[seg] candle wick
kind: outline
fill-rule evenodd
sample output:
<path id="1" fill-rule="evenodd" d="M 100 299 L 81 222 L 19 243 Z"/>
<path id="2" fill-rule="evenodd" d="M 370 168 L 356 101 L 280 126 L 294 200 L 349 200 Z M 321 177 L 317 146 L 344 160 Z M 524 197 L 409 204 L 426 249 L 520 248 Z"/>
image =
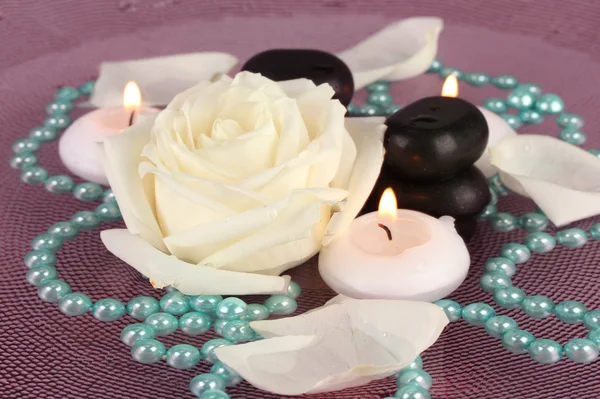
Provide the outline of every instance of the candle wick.
<path id="1" fill-rule="evenodd" d="M 383 224 L 382 223 L 378 223 L 378 227 L 382 228 L 386 233 L 389 241 L 392 241 L 392 234 L 389 228 Z"/>
<path id="2" fill-rule="evenodd" d="M 135 110 L 134 109 L 131 113 L 129 120 L 128 126 L 132 126 L 135 114 Z"/>

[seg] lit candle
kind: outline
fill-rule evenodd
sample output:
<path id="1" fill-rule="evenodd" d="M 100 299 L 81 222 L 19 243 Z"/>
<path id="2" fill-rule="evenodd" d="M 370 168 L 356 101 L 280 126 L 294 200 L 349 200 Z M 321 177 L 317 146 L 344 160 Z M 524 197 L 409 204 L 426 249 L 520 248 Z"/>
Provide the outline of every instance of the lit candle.
<path id="1" fill-rule="evenodd" d="M 326 284 L 339 294 L 358 299 L 396 299 L 434 301 L 442 298 L 453 292 L 466 278 L 470 262 L 469 253 L 463 241 L 454 228 L 454 218 L 445 215 L 438 219 L 416 211 L 401 209 L 397 209 L 394 192 L 389 188 L 382 194 L 379 210 L 362 216 L 354 220 L 346 233 L 338 237 L 321 251 L 319 258 L 319 271 Z"/>
<path id="2" fill-rule="evenodd" d="M 59 155 L 63 163 L 69 171 L 83 179 L 101 184 L 109 185 L 97 152 L 96 143 L 102 141 L 105 137 L 119 133 L 148 114 L 153 114 L 159 110 L 142 106 L 140 90 L 135 82 L 129 82 L 124 89 L 123 106 L 119 107 L 100 108 L 84 115 L 76 120 L 63 134 L 59 143 Z"/>

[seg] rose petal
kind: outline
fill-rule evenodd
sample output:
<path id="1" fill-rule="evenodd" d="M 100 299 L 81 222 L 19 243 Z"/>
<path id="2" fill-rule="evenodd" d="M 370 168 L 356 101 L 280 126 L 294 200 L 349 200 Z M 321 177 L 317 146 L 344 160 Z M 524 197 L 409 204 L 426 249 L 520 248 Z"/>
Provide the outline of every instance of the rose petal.
<path id="1" fill-rule="evenodd" d="M 392 81 L 411 78 L 421 74 L 428 69 L 436 57 L 439 35 L 443 28 L 443 22 L 440 18 L 430 17 L 414 17 L 393 23 L 349 49 L 337 55 L 351 68 L 354 79 L 355 89 L 359 89 L 377 80 L 387 80 Z"/>
<path id="2" fill-rule="evenodd" d="M 369 117 L 367 118 L 346 118 L 345 125 L 356 146 L 357 155 L 348 185 L 349 196 L 340 212 L 335 213 L 332 217 L 322 243 L 327 246 L 336 236 L 345 232 L 364 205 L 373 188 L 380 173 L 384 155 L 383 138 L 385 132 L 384 117 Z"/>
<path id="3" fill-rule="evenodd" d="M 251 384 L 261 389 L 281 395 L 298 395 L 306 393 L 328 392 L 361 385 L 390 375 L 408 365 L 423 351 L 435 342 L 448 322 L 446 315 L 437 305 L 421 302 L 374 300 L 349 300 L 339 304 L 328 305 L 300 316 L 270 321 L 251 322 L 251 326 L 267 339 L 246 344 L 219 348 L 214 351 L 220 360 L 232 368 Z"/>
<path id="4" fill-rule="evenodd" d="M 303 78 L 299 78 L 301 79 L 296 79 L 284 81 L 279 81 L 278 84 L 284 91 L 286 95 L 292 98 L 295 98 L 304 93 L 312 90 L 317 86 L 311 80 Z"/>
<path id="5" fill-rule="evenodd" d="M 305 149 L 309 143 L 308 131 L 307 130 L 299 108 L 296 102 L 292 99 L 282 99 L 272 104 L 271 110 L 274 123 L 279 133 L 279 140 L 277 148 L 277 153 L 275 161 L 275 165 L 280 165 L 292 159 L 299 153 Z"/>
<path id="6" fill-rule="evenodd" d="M 98 107 L 117 106 L 122 106 L 123 96 L 123 89 L 128 81 L 134 80 L 140 88 L 145 105 L 164 105 L 168 103 L 178 94 L 201 81 L 209 80 L 217 74 L 226 73 L 234 67 L 238 61 L 234 56 L 224 53 L 212 52 L 201 52 L 135 60 L 102 63 L 100 67 L 100 75 L 96 83 L 90 101 L 91 105 Z"/>
<path id="7" fill-rule="evenodd" d="M 114 229 L 102 231 L 101 236 L 103 243 L 110 252 L 149 278 L 155 288 L 171 286 L 177 289 L 185 295 L 241 295 L 286 293 L 290 280 L 288 276 L 280 277 L 259 275 L 226 271 L 187 263 L 163 253 L 138 236 L 130 234 L 126 229 Z"/>
<path id="8" fill-rule="evenodd" d="M 532 199 L 555 225 L 562 226 L 575 221 L 600 214 L 600 159 L 584 150 L 551 137 L 538 135 L 519 135 L 506 138 L 491 150 L 491 163 L 499 169 L 502 181 L 510 189 Z"/>
<path id="9" fill-rule="evenodd" d="M 478 107 L 485 117 L 489 130 L 489 134 L 488 143 L 485 151 L 474 165 L 486 176 L 484 177 L 489 178 L 497 173 L 497 169 L 491 165 L 490 149 L 492 148 L 502 141 L 505 137 L 512 136 L 517 134 L 503 118 L 493 112 L 481 107 Z"/>
<path id="10" fill-rule="evenodd" d="M 128 228 L 133 234 L 137 234 L 157 248 L 167 250 L 162 241 L 163 235 L 157 222 L 153 206 L 154 200 L 152 187 L 148 187 L 153 183 L 141 178 L 138 173 L 138 164 L 141 159 L 142 150 L 150 139 L 150 130 L 155 118 L 149 118 L 130 127 L 120 134 L 106 137 L 103 142 L 98 143 L 99 155 L 109 182 L 119 206 L 125 222 Z"/>

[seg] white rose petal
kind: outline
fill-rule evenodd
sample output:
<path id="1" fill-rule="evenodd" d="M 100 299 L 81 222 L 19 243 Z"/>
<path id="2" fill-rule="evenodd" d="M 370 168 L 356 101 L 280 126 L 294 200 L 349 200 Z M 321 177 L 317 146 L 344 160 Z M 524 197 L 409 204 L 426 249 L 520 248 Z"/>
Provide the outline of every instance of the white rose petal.
<path id="1" fill-rule="evenodd" d="M 215 353 L 220 360 L 232 368 L 255 387 L 281 395 L 293 395 L 333 391 L 361 385 L 389 376 L 408 365 L 423 351 L 434 343 L 448 323 L 445 313 L 436 305 L 430 303 L 405 301 L 348 299 L 340 303 L 328 305 L 299 316 L 283 319 L 252 322 L 251 327 L 266 339 L 260 341 L 216 349 Z"/>
<path id="2" fill-rule="evenodd" d="M 539 135 L 519 135 L 506 138 L 491 150 L 491 163 L 499 169 L 502 181 L 511 190 L 532 199 L 555 225 L 562 226 L 575 221 L 600 214 L 600 159 L 584 150 L 551 137 Z"/>

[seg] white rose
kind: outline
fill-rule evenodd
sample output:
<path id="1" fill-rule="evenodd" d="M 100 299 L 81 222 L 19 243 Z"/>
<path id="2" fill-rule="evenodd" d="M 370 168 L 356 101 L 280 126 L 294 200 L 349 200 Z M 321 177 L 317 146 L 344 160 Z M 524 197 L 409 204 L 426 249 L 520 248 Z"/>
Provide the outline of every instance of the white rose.
<path id="1" fill-rule="evenodd" d="M 176 96 L 169 105 L 154 118 L 137 124 L 99 144 L 105 170 L 128 229 L 102 232 L 103 241 L 109 250 L 148 277 L 156 288 L 170 284 L 186 294 L 239 294 L 285 292 L 290 279 L 279 274 L 310 259 L 336 235 L 344 231 L 358 213 L 373 187 L 383 160 L 382 136 L 385 129 L 382 118 L 344 118 L 346 110 L 337 100 L 332 100 L 334 90 L 327 84 L 317 86 L 305 79 L 276 83 L 258 74 L 242 72 L 233 79 L 225 76 L 215 82 L 204 82 Z"/>

